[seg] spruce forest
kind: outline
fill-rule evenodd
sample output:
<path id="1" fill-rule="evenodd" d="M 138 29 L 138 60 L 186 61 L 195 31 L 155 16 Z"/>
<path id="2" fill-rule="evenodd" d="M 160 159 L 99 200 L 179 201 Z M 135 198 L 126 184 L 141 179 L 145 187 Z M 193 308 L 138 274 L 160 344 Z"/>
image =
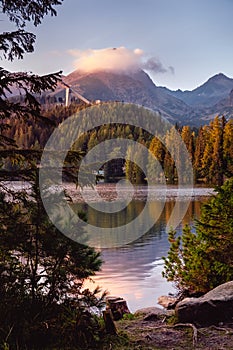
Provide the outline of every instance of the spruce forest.
<path id="1" fill-rule="evenodd" d="M 172 184 L 177 182 L 176 168 L 167 146 L 172 144 L 176 147 L 173 141 L 174 137 L 173 132 L 177 130 L 186 146 L 193 166 L 195 182 L 211 185 L 219 185 L 223 184 L 225 178 L 233 177 L 233 150 L 232 146 L 233 138 L 233 122 L 231 119 L 227 120 L 222 116 L 216 116 L 208 125 L 204 125 L 197 128 L 192 128 L 188 125 L 180 126 L 177 125 L 172 129 L 167 132 L 165 137 L 162 141 L 136 126 L 132 126 L 127 124 L 105 125 L 101 126 L 82 135 L 72 146 L 72 150 L 80 152 L 84 155 L 90 151 L 96 145 L 105 140 L 115 138 L 125 138 L 133 140 L 146 146 L 159 161 L 163 169 L 167 182 Z M 43 105 L 43 115 L 52 123 L 46 123 L 42 120 L 38 122 L 32 118 L 24 119 L 15 118 L 10 121 L 11 127 L 5 130 L 4 134 L 7 138 L 15 140 L 18 149 L 27 150 L 30 154 L 30 150 L 42 150 L 54 129 L 67 118 L 78 111 L 87 107 L 83 104 L 72 103 L 68 108 L 61 104 Z M 110 180 L 109 171 L 113 171 L 111 180 L 114 181 L 114 177 L 120 176 L 124 176 L 134 184 L 142 184 L 146 182 L 145 175 L 137 165 L 136 162 L 126 161 L 118 162 L 113 160 L 104 166 L 106 182 Z M 10 159 L 6 158 L 4 168 L 9 170 L 12 166 Z M 148 173 L 153 177 L 154 170 L 148 162 L 147 167 Z M 128 149 L 128 152 L 136 159 L 137 155 L 134 149 Z M 69 133 L 63 136 L 69 138 Z M 115 150 L 115 157 L 117 157 L 117 150 Z"/>

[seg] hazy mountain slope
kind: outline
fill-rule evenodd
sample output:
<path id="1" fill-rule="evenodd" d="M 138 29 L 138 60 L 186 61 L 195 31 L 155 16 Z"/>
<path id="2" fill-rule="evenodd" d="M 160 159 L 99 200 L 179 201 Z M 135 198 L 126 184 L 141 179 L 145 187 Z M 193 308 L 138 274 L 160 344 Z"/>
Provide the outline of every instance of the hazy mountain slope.
<path id="1" fill-rule="evenodd" d="M 183 101 L 187 104 L 194 107 L 210 107 L 214 105 L 222 99 L 227 97 L 230 92 L 233 88 L 233 79 L 229 78 L 221 73 L 212 77 L 206 82 L 192 91 L 180 91 L 182 90 L 173 91 L 166 88 L 161 88 L 161 90 Z"/>
<path id="2" fill-rule="evenodd" d="M 233 118 L 233 89 L 232 89 L 229 95 L 225 98 L 221 100 L 213 106 L 212 106 L 206 110 L 206 114 L 203 119 L 204 120 L 208 120 L 212 119 L 217 115 L 224 115 L 227 119 L 232 118 Z"/>

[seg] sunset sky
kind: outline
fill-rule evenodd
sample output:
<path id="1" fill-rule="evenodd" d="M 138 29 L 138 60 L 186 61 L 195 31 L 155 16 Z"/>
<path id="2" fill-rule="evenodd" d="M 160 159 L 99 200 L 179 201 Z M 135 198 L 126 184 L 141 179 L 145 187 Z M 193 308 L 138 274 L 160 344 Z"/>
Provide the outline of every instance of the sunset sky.
<path id="1" fill-rule="evenodd" d="M 32 71 L 41 74 L 62 70 L 65 75 L 81 65 L 86 66 L 92 62 L 105 65 L 113 65 L 117 62 L 127 63 L 130 67 L 130 62 L 141 68 L 146 69 L 157 85 L 167 86 L 172 89 L 193 89 L 207 80 L 210 76 L 221 72 L 233 78 L 233 0 L 227 0 L 97 0 L 64 0 L 63 5 L 57 7 L 58 17 L 48 17 L 44 20 L 42 25 L 35 29 L 29 26 L 27 30 L 32 30 L 37 36 L 37 40 L 34 53 L 26 55 L 24 60 L 11 63 L 2 61 L 2 65 L 7 69 Z M 9 29 L 8 21 L 4 18 L 1 22 L 1 31 Z M 111 52 L 111 48 L 118 48 L 115 52 Z"/>

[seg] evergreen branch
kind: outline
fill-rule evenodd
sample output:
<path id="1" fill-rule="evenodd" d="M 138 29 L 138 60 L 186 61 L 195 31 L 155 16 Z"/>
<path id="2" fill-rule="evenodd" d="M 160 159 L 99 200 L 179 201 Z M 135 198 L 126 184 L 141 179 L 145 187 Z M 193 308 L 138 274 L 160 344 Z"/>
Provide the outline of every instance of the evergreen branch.
<path id="1" fill-rule="evenodd" d="M 3 51 L 3 58 L 13 61 L 14 58 L 22 59 L 25 52 L 30 53 L 34 51 L 34 49 L 33 44 L 34 46 L 36 36 L 32 33 L 27 32 L 23 30 L 17 30 L 19 31 L 9 32 L 3 32 L 0 36 L 0 51 Z"/>
<path id="2" fill-rule="evenodd" d="M 55 90 L 58 81 L 61 81 L 61 71 L 54 73 L 46 75 L 41 76 L 33 74 L 22 72 L 18 72 L 12 73 L 0 67 L 0 96 L 6 97 L 6 91 L 11 92 L 10 88 L 13 87 L 21 89 L 25 92 L 28 91 L 31 93 L 36 93 L 40 94 L 42 91 L 49 90 Z"/>
<path id="3" fill-rule="evenodd" d="M 45 15 L 56 16 L 57 12 L 54 8 L 54 6 L 62 4 L 63 0 L 39 0 L 35 1 L 31 0 L 0 0 L 1 12 L 7 15 L 10 21 L 14 23 L 19 28 L 25 27 L 26 23 L 32 21 L 34 26 L 38 26 L 41 22 Z"/>
<path id="4" fill-rule="evenodd" d="M 41 115 L 41 107 L 34 94 L 40 94 L 44 91 L 49 90 L 54 90 L 61 79 L 61 72 L 57 72 L 55 73 L 42 76 L 20 72 L 12 73 L 0 67 L 0 119 L 4 119 L 9 118 L 13 116 L 18 118 L 23 117 L 27 118 L 31 115 L 53 125 L 55 123 Z M 24 97 L 23 103 L 14 102 L 7 97 L 7 93 L 12 95 L 12 89 L 18 89 L 20 95 Z"/>

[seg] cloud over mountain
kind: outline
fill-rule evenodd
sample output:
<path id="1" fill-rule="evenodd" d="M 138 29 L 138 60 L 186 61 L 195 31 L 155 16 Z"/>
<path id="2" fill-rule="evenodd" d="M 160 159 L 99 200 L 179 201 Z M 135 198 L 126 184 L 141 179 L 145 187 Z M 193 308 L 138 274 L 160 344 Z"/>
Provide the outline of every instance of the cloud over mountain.
<path id="1" fill-rule="evenodd" d="M 97 50 L 90 49 L 85 51 L 77 50 L 70 50 L 69 53 L 75 57 L 75 68 L 81 71 L 88 72 L 93 72 L 101 70 L 116 72 L 136 71 L 140 69 L 145 69 L 150 71 L 156 73 L 174 72 L 174 68 L 170 67 L 166 68 L 156 57 L 152 57 L 148 58 L 144 52 L 144 51 L 138 48 L 133 50 L 128 49 L 124 47 L 119 47 L 117 48 L 108 48 Z"/>

